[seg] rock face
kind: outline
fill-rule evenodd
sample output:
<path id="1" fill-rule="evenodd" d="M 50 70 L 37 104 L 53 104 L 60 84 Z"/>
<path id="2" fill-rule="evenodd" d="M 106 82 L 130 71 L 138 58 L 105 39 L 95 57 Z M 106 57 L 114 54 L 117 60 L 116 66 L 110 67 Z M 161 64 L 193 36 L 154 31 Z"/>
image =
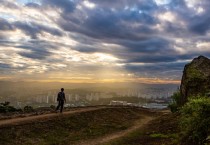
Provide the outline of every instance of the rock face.
<path id="1" fill-rule="evenodd" d="M 203 56 L 199 56 L 198 58 L 193 59 L 193 61 L 185 66 L 183 74 L 180 88 L 181 94 L 181 101 L 180 99 L 181 105 L 182 105 L 186 103 L 189 97 L 200 95 L 204 96 L 209 93 L 210 93 L 210 59 L 207 58 Z"/>

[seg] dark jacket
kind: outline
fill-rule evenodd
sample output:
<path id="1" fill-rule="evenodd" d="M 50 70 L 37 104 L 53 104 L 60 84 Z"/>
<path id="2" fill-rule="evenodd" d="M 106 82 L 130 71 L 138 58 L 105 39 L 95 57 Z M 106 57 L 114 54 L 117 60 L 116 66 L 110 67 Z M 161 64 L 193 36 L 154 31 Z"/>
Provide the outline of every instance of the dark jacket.
<path id="1" fill-rule="evenodd" d="M 65 101 L 65 93 L 63 92 L 59 92 L 57 96 L 57 101 Z"/>

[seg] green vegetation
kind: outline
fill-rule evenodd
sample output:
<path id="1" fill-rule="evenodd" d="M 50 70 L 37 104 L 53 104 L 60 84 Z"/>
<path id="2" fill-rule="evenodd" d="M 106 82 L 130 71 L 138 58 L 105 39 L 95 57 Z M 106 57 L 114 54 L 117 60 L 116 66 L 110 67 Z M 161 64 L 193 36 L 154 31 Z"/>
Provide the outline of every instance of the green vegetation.
<path id="1" fill-rule="evenodd" d="M 102 144 L 104 145 L 127 145 L 134 144 L 133 142 L 145 134 L 144 133 L 142 130 L 135 130 L 137 131 L 132 132 L 129 134 L 123 137 L 119 138 L 107 143 Z"/>
<path id="2" fill-rule="evenodd" d="M 178 137 L 179 139 L 178 132 L 179 134 L 178 125 L 178 120 L 179 118 L 177 114 L 175 113 L 172 114 L 162 115 L 154 120 L 153 120 L 147 125 L 132 132 L 125 136 L 114 140 L 110 142 L 103 144 L 106 145 L 164 145 L 162 144 L 169 145 L 178 145 L 179 142 Z"/>
<path id="3" fill-rule="evenodd" d="M 0 113 L 14 112 L 18 112 L 23 110 L 20 109 L 17 109 L 12 106 L 8 105 L 10 104 L 10 102 L 6 102 L 4 103 L 0 103 Z"/>
<path id="4" fill-rule="evenodd" d="M 9 126 L 1 128 L 0 137 L 0 144 L 5 145 L 12 144 L 10 145 L 17 144 L 21 145 L 24 144 L 30 145 L 31 144 L 41 145 L 58 144 L 63 145 L 68 144 L 72 144 L 82 140 L 94 139 L 104 135 L 124 130 L 132 126 L 135 121 L 141 119 L 142 110 L 135 108 L 108 108 L 92 111 L 86 112 L 69 115 L 59 115 L 54 118 L 40 121 L 37 121 L 21 125 L 15 126 Z"/>
<path id="5" fill-rule="evenodd" d="M 202 145 L 206 142 L 208 136 L 210 125 L 210 99 L 205 97 L 197 97 L 199 98 L 191 99 L 190 98 L 189 102 L 185 104 L 181 110 L 181 118 L 180 125 L 182 141 L 183 142 L 187 144 L 191 144 Z"/>
<path id="6" fill-rule="evenodd" d="M 181 97 L 180 90 L 175 91 L 177 92 L 173 92 L 175 93 L 171 96 L 172 100 L 172 104 L 171 102 L 168 107 L 170 108 L 171 112 L 175 112 L 179 110 L 179 108 L 181 105 Z"/>
<path id="7" fill-rule="evenodd" d="M 55 111 L 56 107 L 55 105 L 51 105 L 50 107 L 53 111 L 54 109 Z"/>
<path id="8" fill-rule="evenodd" d="M 196 68 L 192 66 L 188 67 L 187 71 L 188 77 L 188 81 L 191 81 L 193 79 L 203 79 L 204 77 L 202 73 Z"/>
<path id="9" fill-rule="evenodd" d="M 170 136 L 164 134 L 158 133 L 154 133 L 156 134 L 150 134 L 150 137 L 155 138 L 170 138 Z"/>
<path id="10" fill-rule="evenodd" d="M 32 106 L 25 106 L 24 108 L 24 112 L 30 113 L 28 112 L 33 112 L 34 110 Z"/>
<path id="11" fill-rule="evenodd" d="M 170 104 L 169 107 L 173 113 L 178 111 L 180 114 L 179 123 L 180 121 L 180 135 L 181 139 L 180 141 L 185 144 L 190 144 L 201 145 L 205 143 L 207 139 L 210 129 L 209 131 L 210 125 L 210 99 L 206 97 L 202 97 L 198 96 L 194 97 L 188 97 L 190 98 L 188 102 L 181 108 L 180 107 L 180 103 L 179 101 L 181 96 L 179 92 L 175 92 L 172 97 L 174 102 Z M 158 134 L 155 135 L 158 136 Z"/>
<path id="12" fill-rule="evenodd" d="M 208 91 L 209 88 L 207 76 L 205 76 L 205 75 L 202 71 L 197 68 L 193 67 L 195 66 L 190 66 L 189 68 L 188 66 L 187 72 L 186 83 L 185 81 L 186 88 L 188 92 L 188 96 L 187 96 L 188 98 L 200 95 L 201 96 L 205 96 Z"/>

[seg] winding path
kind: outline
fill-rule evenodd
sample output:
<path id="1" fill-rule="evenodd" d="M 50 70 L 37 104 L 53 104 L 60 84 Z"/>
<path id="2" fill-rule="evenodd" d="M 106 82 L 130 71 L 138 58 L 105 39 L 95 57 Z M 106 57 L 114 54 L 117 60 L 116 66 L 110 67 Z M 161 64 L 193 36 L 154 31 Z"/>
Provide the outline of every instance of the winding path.
<path id="1" fill-rule="evenodd" d="M 134 131 L 141 128 L 147 124 L 149 123 L 147 122 L 149 122 L 155 118 L 156 117 L 147 116 L 143 116 L 145 117 L 135 122 L 134 126 L 133 126 L 130 128 L 126 130 L 114 133 L 101 137 L 91 140 L 82 141 L 74 145 L 98 145 L 102 144 L 107 143 L 115 139 L 125 136 Z"/>
<path id="2" fill-rule="evenodd" d="M 55 117 L 70 115 L 72 114 L 85 112 L 97 110 L 105 108 L 112 108 L 114 107 L 109 107 L 102 106 L 98 107 L 93 107 L 83 108 L 79 108 L 75 110 L 72 110 L 61 113 L 63 114 L 57 113 L 52 113 L 39 115 L 23 117 L 22 118 L 20 117 L 10 119 L 0 120 L 0 128 L 13 125 L 20 125 L 33 122 L 40 121 L 44 121 L 52 119 Z M 147 124 L 152 120 L 156 118 L 155 116 L 143 115 L 142 113 L 142 118 L 136 121 L 133 126 L 125 130 L 118 132 L 110 134 L 94 139 L 88 140 L 84 140 L 77 143 L 74 145 L 97 145 L 107 143 L 115 139 L 125 136 L 134 131 L 138 129 L 140 129 Z"/>
<path id="3" fill-rule="evenodd" d="M 23 124 L 37 121 L 42 120 L 48 120 L 57 116 L 63 116 L 72 114 L 85 112 L 97 110 L 104 108 L 106 107 L 89 107 L 87 108 L 80 108 L 76 110 L 67 111 L 62 113 L 63 114 L 57 113 L 52 113 L 39 115 L 24 117 L 21 118 L 21 117 L 14 118 L 10 119 L 0 120 L 0 128 L 6 126 L 16 125 L 20 125 Z"/>

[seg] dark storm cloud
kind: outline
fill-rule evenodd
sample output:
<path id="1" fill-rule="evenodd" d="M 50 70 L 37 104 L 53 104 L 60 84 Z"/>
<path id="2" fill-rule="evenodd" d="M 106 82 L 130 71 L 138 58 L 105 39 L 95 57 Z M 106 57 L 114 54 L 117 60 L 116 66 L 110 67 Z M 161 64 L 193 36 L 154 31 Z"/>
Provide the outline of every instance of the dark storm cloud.
<path id="1" fill-rule="evenodd" d="M 36 3 L 34 3 L 30 2 L 32 3 L 28 3 L 24 6 L 37 9 L 40 8 L 40 5 Z"/>
<path id="2" fill-rule="evenodd" d="M 74 48 L 73 49 L 77 51 L 82 52 L 89 53 L 100 52 L 100 50 L 98 48 L 91 46 L 80 45 Z M 104 52 L 103 50 L 102 52 Z"/>
<path id="3" fill-rule="evenodd" d="M 115 38 L 126 39 L 139 38 L 140 36 L 136 33 L 153 33 L 154 30 L 151 29 L 149 25 L 152 25 L 156 23 L 156 21 L 152 14 L 151 10 L 154 10 L 156 6 L 153 1 L 147 2 L 149 1 L 131 2 L 125 1 L 121 3 L 129 3 L 129 9 L 125 9 L 126 5 L 123 6 L 117 1 L 114 3 L 110 1 L 103 2 L 101 1 L 89 1 L 97 4 L 96 8 L 92 10 L 86 10 L 86 14 L 82 14 L 78 11 L 74 13 L 75 9 L 76 2 L 74 3 L 70 1 L 66 2 L 67 1 L 56 1 L 43 1 L 43 6 L 49 5 L 53 7 L 55 4 L 57 8 L 64 10 L 61 14 L 61 18 L 58 21 L 58 23 L 63 30 L 83 34 L 87 36 L 99 39 Z M 141 23 L 146 25 L 139 25 L 136 29 L 132 25 L 135 23 Z M 86 18 L 83 16 L 87 14 L 89 16 Z M 117 9 L 113 11 L 111 8 Z M 124 9 L 118 9 L 121 7 Z M 71 5 L 67 7 L 67 5 Z M 103 6 L 107 5 L 107 7 Z"/>
<path id="4" fill-rule="evenodd" d="M 161 74 L 162 72 L 169 71 L 176 71 L 180 73 L 182 72 L 184 67 L 189 61 L 198 56 L 198 55 L 197 53 L 193 53 L 184 55 L 177 56 L 179 55 L 164 56 L 163 54 L 162 58 L 155 55 L 151 55 L 140 59 L 144 59 L 146 60 L 141 60 L 141 62 L 146 62 L 148 61 L 150 63 L 146 63 L 143 65 L 141 65 L 137 63 L 135 64 L 127 62 L 124 67 L 128 70 L 132 72 L 137 72 L 141 73 L 145 72 L 149 73 L 154 74 L 158 72 Z M 210 52 L 206 52 L 204 53 L 199 55 L 205 55 L 205 56 L 210 57 Z M 151 58 L 151 60 L 155 59 L 155 61 L 150 61 Z M 183 61 L 180 61 L 181 60 Z"/>
<path id="5" fill-rule="evenodd" d="M 144 77 L 164 79 L 168 78 L 173 79 L 180 80 L 181 78 L 182 73 L 183 69 L 187 62 L 188 61 L 180 62 L 176 62 L 176 61 L 172 63 L 170 62 L 171 63 L 160 62 L 162 63 L 155 62 L 157 63 L 142 65 L 138 65 L 128 64 L 124 66 L 125 69 L 133 73 L 137 76 Z"/>
<path id="6" fill-rule="evenodd" d="M 11 46 L 19 48 L 17 52 L 20 56 L 39 60 L 45 62 L 60 63 L 60 60 L 54 57 L 52 50 L 63 48 L 70 51 L 75 50 L 82 53 L 87 53 L 89 55 L 93 53 L 105 53 L 118 58 L 116 62 L 132 73 L 139 73 L 144 72 L 150 74 L 151 76 L 155 73 L 160 76 L 165 72 L 172 72 L 172 75 L 177 75 L 176 71 L 180 73 L 186 63 L 198 55 L 203 55 L 210 56 L 207 50 L 197 49 L 197 42 L 209 42 L 208 33 L 210 29 L 210 15 L 210 0 L 202 0 L 196 7 L 188 7 L 188 3 L 184 0 L 171 0 L 171 2 L 166 4 L 159 4 L 152 0 L 88 0 L 87 2 L 96 4 L 92 7 L 82 0 L 41 0 L 39 4 L 33 3 L 29 3 L 23 6 L 4 0 L 0 3 L 9 8 L 20 9 L 20 14 L 24 13 L 21 9 L 27 9 L 30 13 L 30 9 L 43 12 L 47 19 L 51 20 L 53 24 L 47 26 L 42 24 L 42 19 L 35 22 L 32 17 L 26 16 L 27 22 L 24 21 L 26 17 L 21 18 L 17 17 L 18 20 L 14 22 L 15 16 L 7 15 L 0 15 L 0 17 L 8 17 L 8 19 L 0 19 L 0 31 L 3 31 L 19 29 L 34 40 L 26 40 L 27 42 L 12 43 L 3 32 L 0 37 L 6 40 L 0 40 L 1 46 L 9 47 Z M 71 68 L 76 69 L 94 71 L 100 70 L 103 66 L 97 66 L 94 64 L 80 64 L 84 59 L 84 63 L 87 58 L 81 58 L 80 62 Z M 51 40 L 45 41 L 40 41 L 44 36 L 43 32 L 46 32 L 58 38 L 53 44 Z M 201 13 L 197 12 L 198 6 L 205 10 Z M 0 63 L 0 69 L 8 66 Z M 70 44 L 73 39 L 77 44 Z M 50 11 L 55 12 L 51 16 Z M 61 27 L 58 29 L 51 26 Z M 47 23 L 44 18 L 43 23 Z M 170 13 L 164 16 L 168 12 Z M 69 41 L 67 38 L 69 35 Z M 64 40 L 69 42 L 64 42 Z M 79 53 L 77 53 L 79 58 Z"/>
<path id="7" fill-rule="evenodd" d="M 48 55 L 49 57 L 49 53 L 45 51 L 33 51 L 31 52 L 19 52 L 19 56 L 20 55 L 24 57 L 35 59 L 39 59 L 40 60 L 45 59 Z"/>
<path id="8" fill-rule="evenodd" d="M 0 18 L 0 30 L 13 30 L 14 28 L 7 20 Z"/>
<path id="9" fill-rule="evenodd" d="M 122 62 L 130 63 L 135 62 L 149 63 L 160 62 L 172 62 L 176 60 L 177 59 L 173 57 L 177 52 L 172 48 L 173 44 L 173 43 L 166 39 L 158 38 L 148 38 L 141 40 L 137 41 L 133 40 L 134 41 L 128 40 L 115 40 L 110 42 L 113 44 L 117 44 L 118 46 L 113 48 L 102 46 L 99 45 L 99 42 L 95 41 L 96 42 L 90 45 L 80 44 L 74 47 L 73 49 L 80 52 L 90 53 L 99 52 L 104 53 L 111 54 L 123 60 Z M 165 54 L 164 56 L 162 55 Z"/>
<path id="10" fill-rule="evenodd" d="M 122 38 L 131 36 L 131 33 L 122 30 L 127 28 L 125 28 L 120 26 L 119 18 L 111 13 L 110 12 L 107 12 L 103 13 L 96 13 L 91 16 L 83 23 L 78 20 L 79 22 L 78 24 L 77 20 L 72 21 L 69 19 L 62 19 L 62 21 L 59 21 L 59 24 L 64 30 L 72 32 L 75 32 L 86 35 L 87 36 L 100 39 L 104 39 L 108 37 L 117 38 Z"/>
<path id="11" fill-rule="evenodd" d="M 90 12 L 88 18 L 84 20 L 82 20 L 73 16 L 69 15 L 63 14 L 61 20 L 60 19 L 58 23 L 65 31 L 76 32 L 91 37 L 101 39 L 117 38 L 118 39 L 135 39 L 140 38 L 140 37 L 138 33 L 146 34 L 144 33 L 153 33 L 154 29 L 153 31 L 149 26 L 155 24 L 155 18 L 153 18 L 150 14 L 144 13 L 139 13 L 138 11 L 134 11 L 124 10 L 116 12 L 106 8 L 103 9 L 97 8 L 96 9 Z M 141 24 L 142 23 L 143 24 L 135 27 L 137 28 L 134 28 L 135 23 Z"/>
<path id="12" fill-rule="evenodd" d="M 210 23 L 210 18 L 209 14 L 207 15 L 202 16 L 198 16 L 194 18 L 193 18 L 192 22 L 189 27 L 191 31 L 201 35 L 207 34 L 206 33 L 209 29 L 210 31 L 210 25 L 209 21 Z"/>
<path id="13" fill-rule="evenodd" d="M 186 1 L 182 0 L 174 0 L 170 3 L 169 7 L 170 7 L 169 11 L 175 12 L 180 19 L 184 21 L 187 25 L 187 30 L 190 32 L 200 35 L 205 35 L 208 30 L 209 32 L 210 28 L 210 24 L 209 23 L 210 19 L 209 15 L 210 11 L 210 1 L 206 0 L 203 0 L 198 3 L 195 7 L 191 8 L 187 7 Z M 184 33 L 188 33 L 182 28 L 181 27 L 183 26 L 176 26 L 172 24 L 170 24 L 168 28 L 168 30 L 171 30 L 171 32 L 175 32 L 178 30 L 182 31 Z M 195 11 L 198 11 L 198 8 L 202 8 L 204 10 L 201 14 Z M 179 29 L 176 29 L 177 28 Z"/>
<path id="14" fill-rule="evenodd" d="M 70 11 L 70 13 L 74 11 L 75 7 L 75 3 L 73 1 L 67 0 L 42 0 L 42 4 L 45 6 L 53 8 L 62 9 L 64 13 L 69 13 Z"/>
<path id="15" fill-rule="evenodd" d="M 184 0 L 174 0 L 170 3 L 166 5 L 162 6 L 157 6 L 153 0 L 148 1 L 148 0 L 133 1 L 123 0 L 119 2 L 115 0 L 100 1 L 96 0 L 92 0 L 88 1 L 96 4 L 96 8 L 89 10 L 85 10 L 86 15 L 88 16 L 87 18 L 81 17 L 77 14 L 82 12 L 78 12 L 79 10 L 75 9 L 78 4 L 82 3 L 82 1 L 75 1 L 63 0 L 59 1 L 55 0 L 43 0 L 42 3 L 43 7 L 48 6 L 48 7 L 57 8 L 63 10 L 61 14 L 61 18 L 58 20 L 58 24 L 66 31 L 79 33 L 91 37 L 99 39 L 138 39 L 147 36 L 141 36 L 149 33 L 149 37 L 153 37 L 153 35 L 159 35 L 158 32 L 150 27 L 156 24 L 160 23 L 154 15 L 155 14 L 162 11 L 171 11 L 175 13 L 180 19 L 185 21 L 188 25 L 190 30 L 201 34 L 207 31 L 209 27 L 207 23 L 209 19 L 205 19 L 200 21 L 195 20 L 195 23 L 192 19 L 196 19 L 193 13 L 193 11 L 188 8 Z M 168 22 L 165 25 L 165 30 L 173 34 L 173 33 L 178 34 L 178 33 L 183 34 L 185 30 L 179 25 Z M 135 22 L 140 25 L 135 27 L 133 26 Z M 207 5 L 208 1 L 205 1 L 205 5 Z M 210 8 L 205 7 L 205 10 Z M 201 15 L 198 19 L 202 17 Z"/>
<path id="16" fill-rule="evenodd" d="M 133 41 L 121 41 L 119 44 L 123 46 L 127 47 L 127 51 L 134 52 L 140 52 L 157 53 L 157 52 L 161 53 L 161 51 L 169 50 L 170 49 L 170 45 L 171 43 L 165 39 L 159 38 L 149 38 L 145 40 Z"/>
<path id="17" fill-rule="evenodd" d="M 134 72 L 151 72 L 149 73 L 160 71 L 160 70 L 162 71 L 173 70 L 177 70 L 181 71 L 186 63 L 187 62 L 180 62 L 182 63 L 176 62 L 178 63 L 158 63 L 154 64 L 140 65 L 135 65 L 129 64 L 125 65 L 125 67 L 126 69 L 131 71 Z"/>
<path id="18" fill-rule="evenodd" d="M 140 62 L 147 63 L 151 63 L 166 62 L 172 62 L 176 60 L 176 58 L 169 56 L 165 55 L 167 56 L 157 55 L 151 55 L 147 54 L 149 55 L 139 55 L 138 57 L 130 58 L 127 59 L 127 62 L 136 63 Z"/>
<path id="19" fill-rule="evenodd" d="M 128 57 L 124 63 L 128 64 L 131 63 L 140 63 L 151 64 L 155 66 L 156 64 L 161 63 L 169 63 L 167 64 L 173 63 L 171 64 L 176 63 L 172 66 L 175 66 L 177 62 L 181 61 L 190 60 L 191 60 L 199 55 L 203 55 L 207 57 L 210 57 L 210 52 L 194 53 L 196 52 L 192 53 L 179 55 L 178 54 L 172 51 L 169 53 L 170 52 L 162 54 L 161 53 L 157 54 L 151 53 L 153 54 L 140 54 L 136 56 L 131 54 L 132 55 Z M 169 68 L 170 70 L 170 67 Z"/>
<path id="20" fill-rule="evenodd" d="M 18 53 L 20 55 L 24 57 L 35 59 L 41 59 L 41 60 L 45 59 L 51 55 L 52 53 L 49 51 L 52 49 L 56 49 L 54 48 L 56 47 L 51 44 L 45 43 L 47 42 L 37 41 L 30 41 L 32 42 L 28 42 L 28 43 L 16 46 L 18 48 L 24 49 L 26 51 L 22 51 Z"/>
<path id="21" fill-rule="evenodd" d="M 24 31 L 26 34 L 30 36 L 34 39 L 38 38 L 37 37 L 37 34 L 39 34 L 43 32 L 47 32 L 53 35 L 60 36 L 62 36 L 62 32 L 57 29 L 49 27 L 36 23 L 26 23 L 20 22 L 16 22 L 15 21 L 14 26 L 17 28 Z"/>
<path id="22" fill-rule="evenodd" d="M 11 47 L 15 45 L 17 43 L 7 40 L 7 37 L 4 35 L 0 35 L 0 46 L 10 46 Z"/>
<path id="23" fill-rule="evenodd" d="M 13 68 L 8 64 L 4 63 L 0 63 L 0 69 L 8 69 Z"/>
<path id="24" fill-rule="evenodd" d="M 40 48 L 53 49 L 57 49 L 58 47 L 56 46 L 60 44 L 56 43 L 55 43 L 42 40 L 30 40 L 26 43 L 22 43 L 24 44 L 21 46 L 26 46 L 27 49 L 27 46 L 39 46 Z"/>
<path id="25" fill-rule="evenodd" d="M 172 47 L 173 42 L 168 40 L 164 38 L 159 37 L 159 38 L 154 35 L 158 33 L 150 27 L 156 23 L 156 19 L 152 16 L 148 14 L 144 13 L 140 13 L 137 11 L 122 11 L 122 13 L 116 12 L 118 13 L 112 11 L 108 9 L 108 10 L 104 11 L 96 10 L 100 13 L 95 13 L 90 15 L 81 25 L 74 25 L 74 22 L 70 21 L 65 21 L 65 24 L 63 23 L 64 21 L 60 21 L 61 26 L 66 30 L 76 32 L 94 38 L 104 41 L 108 43 L 120 45 L 124 49 L 119 49 L 115 51 L 110 50 L 106 49 L 100 49 L 96 47 L 84 46 L 78 46 L 74 49 L 81 52 L 91 53 L 98 52 L 109 53 L 116 56 L 121 59 L 126 60 L 124 61 L 128 63 L 135 62 L 147 63 L 164 62 L 172 62 L 177 60 L 174 56 L 170 56 L 177 53 Z M 135 28 L 130 27 L 133 23 L 131 22 L 138 22 L 138 24 L 143 24 Z M 128 24 L 129 25 L 125 25 L 122 21 Z"/>
<path id="26" fill-rule="evenodd" d="M 8 8 L 14 9 L 18 9 L 20 8 L 16 5 L 17 4 L 11 1 L 5 0 L 1 0 L 1 5 L 5 7 L 5 8 L 9 7 Z"/>
<path id="27" fill-rule="evenodd" d="M 152 39 L 146 38 L 148 39 L 138 40 L 140 41 L 122 40 L 112 41 L 112 44 L 117 44 L 118 46 L 119 47 L 112 48 L 106 47 L 108 48 L 94 46 L 96 47 L 88 47 L 84 45 L 82 47 L 78 45 L 75 50 L 82 52 L 89 52 L 87 53 L 95 52 L 99 52 L 106 53 L 114 55 L 124 61 L 121 62 L 128 63 L 135 63 L 139 62 L 144 63 L 166 62 L 172 62 L 178 60 L 175 58 L 177 52 L 173 49 L 172 45 L 173 43 L 166 39 L 158 38 L 150 38 Z"/>
<path id="28" fill-rule="evenodd" d="M 169 9 L 180 9 L 181 10 L 184 6 L 186 9 L 186 4 L 185 0 L 171 0 L 171 1 L 168 6 L 171 8 Z M 184 9 L 184 11 L 185 11 L 185 10 Z"/>
<path id="29" fill-rule="evenodd" d="M 182 75 L 182 71 L 184 67 L 187 62 L 180 63 L 178 62 L 176 63 L 171 63 L 165 64 L 157 63 L 149 65 L 144 66 L 136 65 L 126 65 L 125 68 L 126 70 L 130 71 L 130 72 L 135 74 L 136 77 L 156 78 L 161 79 L 167 79 L 176 80 L 180 80 Z"/>
<path id="30" fill-rule="evenodd" d="M 128 62 L 140 62 L 144 63 L 161 62 L 172 62 L 177 60 L 175 56 L 179 53 L 173 49 L 174 41 L 166 39 L 167 38 L 152 27 L 162 22 L 155 17 L 156 13 L 170 11 L 174 13 L 179 19 L 184 21 L 188 25 L 189 31 L 188 33 L 181 25 L 177 25 L 177 23 L 167 22 L 164 23 L 164 27 L 166 33 L 172 33 L 170 34 L 180 36 L 184 34 L 185 38 L 192 32 L 199 34 L 203 34 L 207 32 L 209 28 L 208 23 L 208 18 L 205 16 L 196 16 L 187 6 L 185 0 L 172 0 L 168 5 L 159 6 L 152 0 L 136 0 L 132 1 L 124 0 L 120 2 L 113 0 L 102 1 L 94 0 L 88 1 L 96 4 L 96 8 L 90 10 L 83 8 L 83 12 L 79 12 L 76 8 L 77 5 L 82 3 L 82 1 L 72 1 L 64 0 L 60 1 L 52 0 L 42 1 L 42 5 L 53 8 L 57 8 L 63 10 L 58 21 L 59 26 L 66 31 L 78 33 L 78 34 L 87 36 L 86 43 L 93 43 L 92 46 L 79 45 L 73 48 L 75 50 L 86 53 L 103 52 L 112 54 Z M 123 49 L 113 51 L 110 49 L 102 49 L 98 46 L 93 45 L 101 42 L 120 45 Z M 179 60 L 184 60 L 189 57 L 180 57 Z M 82 17 L 84 12 L 89 17 Z M 95 42 L 87 42 L 88 41 L 92 41 L 92 37 Z M 84 42 L 77 39 L 76 40 L 82 43 Z M 205 10 L 210 9 L 205 6 Z M 205 17 L 199 21 L 198 21 L 201 17 Z M 153 57 L 148 57 L 152 54 Z M 209 3 L 206 0 L 205 3 Z M 139 54 L 139 57 L 136 55 Z"/>
<path id="31" fill-rule="evenodd" d="M 142 10 L 143 11 L 148 11 L 153 10 L 156 6 L 157 8 L 157 6 L 153 0 L 131 0 L 133 1 L 127 0 L 121 0 L 120 2 L 117 0 L 104 0 L 106 1 L 100 0 L 90 0 L 90 2 L 92 2 L 99 6 L 100 7 L 112 8 L 121 9 L 125 9 L 127 7 L 137 8 Z"/>

